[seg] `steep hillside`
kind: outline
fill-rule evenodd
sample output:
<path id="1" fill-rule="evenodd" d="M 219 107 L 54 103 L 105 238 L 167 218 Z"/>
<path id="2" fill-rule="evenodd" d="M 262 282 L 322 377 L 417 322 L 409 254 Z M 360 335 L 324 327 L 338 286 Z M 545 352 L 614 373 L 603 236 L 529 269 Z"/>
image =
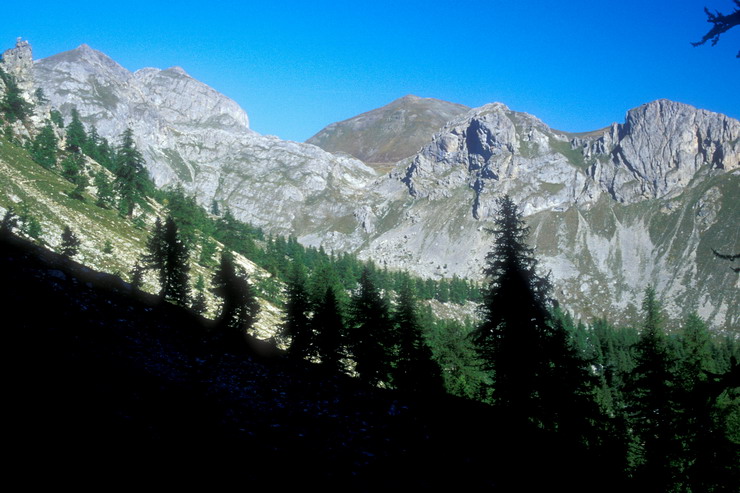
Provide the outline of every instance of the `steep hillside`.
<path id="1" fill-rule="evenodd" d="M 146 296 L 132 294 L 130 287 L 114 276 L 98 273 L 22 240 L 0 238 L 0 310 L 16 314 L 6 336 L 14 349 L 6 363 L 13 373 L 8 406 L 15 429 L 8 437 L 15 452 L 11 462 L 15 474 L 31 475 L 43 461 L 45 473 L 34 484 L 67 480 L 90 485 L 106 481 L 165 481 L 169 485 L 205 481 L 208 486 L 235 479 L 251 486 L 272 486 L 278 476 L 290 473 L 279 484 L 299 486 L 315 480 L 333 490 L 344 487 L 354 491 L 375 491 L 400 484 L 425 489 L 433 484 L 461 485 L 459 474 L 465 472 L 462 483 L 475 490 L 491 484 L 491 467 L 484 467 L 499 451 L 480 452 L 492 430 L 474 432 L 475 424 L 492 420 L 489 406 L 450 397 L 424 399 L 365 386 L 350 377 L 326 374 L 307 362 L 289 361 L 272 347 L 248 336 L 241 345 L 221 346 L 210 324 L 179 308 Z M 494 469 L 497 483 L 512 480 L 505 467 Z M 429 475 L 429 466 L 439 472 Z"/>
<path id="2" fill-rule="evenodd" d="M 134 265 L 146 251 L 146 243 L 156 216 L 166 214 L 160 204 L 150 201 L 151 210 L 146 214 L 140 214 L 143 220 L 139 223 L 123 217 L 114 209 L 100 207 L 95 204 L 96 192 L 93 186 L 81 199 L 72 198 L 71 193 L 75 186 L 57 173 L 46 169 L 32 161 L 24 149 L 0 137 L 0 216 L 12 207 L 19 217 L 37 221 L 39 226 L 37 242 L 53 249 L 60 248 L 63 228 L 69 225 L 81 240 L 79 251 L 75 258 L 90 268 L 109 273 L 114 273 L 127 280 Z M 280 319 L 279 309 L 263 299 L 261 315 L 256 327 L 256 333 L 265 338 L 272 334 Z M 255 283 L 272 276 L 244 257 L 237 256 L 238 262 L 251 276 Z M 200 274 L 206 279 L 213 277 L 213 267 L 206 267 L 193 260 L 191 264 L 191 277 L 195 280 Z M 154 292 L 158 289 L 154 272 L 148 272 L 145 276 L 145 289 Z M 210 292 L 205 291 L 210 305 L 209 315 L 214 315 L 217 304 Z M 98 164 L 88 160 L 87 164 L 91 170 L 105 172 Z M 27 225 L 20 224 L 21 228 L 27 230 Z"/>
<path id="3" fill-rule="evenodd" d="M 306 141 L 330 152 L 339 152 L 349 154 L 376 168 L 385 169 L 400 160 L 413 155 L 425 144 L 449 121 L 468 111 L 468 107 L 431 98 L 421 98 L 410 95 L 398 99 L 382 107 L 343 121 L 331 124 Z"/>

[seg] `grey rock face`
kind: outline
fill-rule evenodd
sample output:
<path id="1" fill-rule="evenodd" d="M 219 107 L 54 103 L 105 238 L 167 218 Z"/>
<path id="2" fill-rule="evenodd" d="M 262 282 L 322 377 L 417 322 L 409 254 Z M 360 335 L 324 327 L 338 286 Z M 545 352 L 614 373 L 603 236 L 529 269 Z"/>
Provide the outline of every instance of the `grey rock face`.
<path id="1" fill-rule="evenodd" d="M 7 50 L 3 53 L 2 66 L 4 71 L 14 77 L 19 87 L 30 103 L 31 97 L 35 90 L 32 73 L 33 67 L 33 58 L 31 45 L 27 42 L 18 37 L 15 48 Z"/>
<path id="2" fill-rule="evenodd" d="M 284 234 L 301 231 L 313 224 L 337 216 L 352 216 L 356 191 L 377 177 L 375 173 L 357 160 L 334 156 L 313 146 L 260 135 L 250 130 L 247 114 L 233 101 L 191 77 L 179 66 L 164 70 L 147 68 L 131 73 L 102 53 L 83 45 L 77 49 L 37 61 L 34 67 L 35 79 L 48 95 L 53 105 L 67 115 L 76 106 L 84 123 L 96 126 L 100 135 L 115 143 L 127 126 L 133 129 L 137 145 L 145 157 L 149 171 L 158 186 L 181 182 L 185 189 L 194 192 L 201 203 L 208 204 L 214 199 L 230 207 L 236 217 Z M 310 214 L 304 209 L 309 201 L 312 205 Z"/>
<path id="3" fill-rule="evenodd" d="M 737 121 L 728 117 L 667 100 L 659 100 L 629 111 L 624 124 L 614 125 L 598 139 L 582 143 L 585 157 L 598 159 L 590 173 L 611 196 L 619 202 L 628 203 L 647 198 L 670 196 L 681 192 L 689 183 L 701 167 L 734 170 L 740 166 L 740 126 Z"/>
<path id="4" fill-rule="evenodd" d="M 413 155 L 424 145 L 450 120 L 468 111 L 468 107 L 431 98 L 421 98 L 411 95 L 398 99 L 381 108 L 370 111 L 344 121 L 330 124 L 306 142 L 316 145 L 329 152 L 349 154 L 373 166 L 387 166 Z"/>
<path id="5" fill-rule="evenodd" d="M 625 321 L 639 312 L 641 294 L 647 284 L 655 285 L 671 314 L 680 314 L 694 308 L 716 326 L 732 327 L 739 323 L 737 278 L 726 265 L 714 261 L 710 245 L 720 245 L 730 252 L 738 249 L 736 201 L 740 197 L 737 148 L 740 122 L 721 115 L 666 101 L 656 101 L 628 113 L 627 122 L 590 135 L 573 136 L 552 130 L 532 116 L 512 111 L 498 103 L 477 108 L 449 123 L 414 157 L 401 162 L 388 178 L 375 184 L 373 191 L 379 199 L 372 205 L 374 228 L 365 234 L 361 255 L 385 262 L 389 267 L 407 268 L 428 277 L 479 276 L 492 240 L 487 231 L 499 197 L 508 193 L 519 205 L 532 229 L 532 241 L 545 269 L 551 271 L 562 302 L 581 316 L 614 316 L 614 310 L 623 312 Z M 342 242 L 332 237 L 330 245 L 343 247 Z"/>

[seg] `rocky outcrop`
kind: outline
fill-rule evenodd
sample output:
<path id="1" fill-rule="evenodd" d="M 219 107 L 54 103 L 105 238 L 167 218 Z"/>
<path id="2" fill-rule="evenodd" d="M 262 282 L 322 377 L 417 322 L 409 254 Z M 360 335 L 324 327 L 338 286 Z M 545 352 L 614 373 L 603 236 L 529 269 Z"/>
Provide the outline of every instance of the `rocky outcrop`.
<path id="1" fill-rule="evenodd" d="M 409 95 L 398 99 L 382 107 L 343 121 L 331 124 L 306 141 L 330 152 L 349 154 L 374 167 L 383 167 L 391 165 L 416 153 L 424 145 L 449 121 L 469 110 L 466 106 L 430 98 L 425 98 Z"/>
<path id="2" fill-rule="evenodd" d="M 248 116 L 235 102 L 191 77 L 180 67 L 163 70 L 147 68 L 131 73 L 102 53 L 83 45 L 74 50 L 37 61 L 34 67 L 34 76 L 53 104 L 67 116 L 74 106 L 87 126 L 95 125 L 99 134 L 115 143 L 127 126 L 133 129 L 137 145 L 145 157 L 151 176 L 159 187 L 179 182 L 205 205 L 215 200 L 230 208 L 236 217 L 284 234 L 302 232 L 311 225 L 336 217 L 352 217 L 358 191 L 377 177 L 375 172 L 354 159 L 332 155 L 314 146 L 262 136 L 250 130 Z"/>
<path id="3" fill-rule="evenodd" d="M 31 45 L 27 42 L 18 37 L 15 47 L 4 52 L 2 58 L 2 67 L 5 72 L 13 77 L 24 95 L 32 103 L 31 97 L 36 89 L 33 80 L 33 58 Z"/>
<path id="4" fill-rule="evenodd" d="M 591 176 L 616 200 L 623 203 L 630 203 L 644 199 L 671 196 L 682 192 L 700 168 L 705 167 L 728 170 L 740 168 L 740 123 L 732 118 L 668 100 L 659 100 L 629 111 L 624 124 L 615 124 L 599 138 L 577 141 L 587 159 L 595 158 L 596 162 L 590 171 Z"/>

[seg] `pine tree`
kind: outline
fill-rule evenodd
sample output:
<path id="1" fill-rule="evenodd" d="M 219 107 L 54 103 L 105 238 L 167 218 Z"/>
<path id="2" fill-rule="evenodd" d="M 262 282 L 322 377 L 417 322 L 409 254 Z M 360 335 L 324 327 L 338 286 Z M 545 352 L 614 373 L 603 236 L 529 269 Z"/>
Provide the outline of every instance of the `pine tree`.
<path id="1" fill-rule="evenodd" d="M 124 215 L 131 216 L 137 203 L 142 203 L 144 198 L 152 192 L 153 188 L 145 167 L 145 163 L 142 155 L 136 148 L 133 137 L 133 131 L 129 128 L 124 131 L 121 144 L 116 154 L 115 172 L 117 176 L 115 184 L 121 200 L 119 208 Z"/>
<path id="2" fill-rule="evenodd" d="M 57 138 L 50 122 L 47 123 L 33 140 L 31 147 L 31 156 L 34 161 L 47 169 L 55 168 L 57 156 Z"/>
<path id="3" fill-rule="evenodd" d="M 662 311 L 653 286 L 647 286 L 642 304 L 644 320 L 637 346 L 636 366 L 627 385 L 629 404 L 630 422 L 636 434 L 635 453 L 633 459 L 635 474 L 644 484 L 661 491 L 668 491 L 674 486 L 676 470 L 676 455 L 680 447 L 674 432 L 676 413 L 675 406 L 674 377 L 672 373 L 672 363 L 674 359 L 669 353 L 669 349 L 664 332 Z"/>
<path id="4" fill-rule="evenodd" d="M 220 264 L 214 275 L 212 283 L 214 294 L 222 299 L 222 308 L 218 323 L 222 330 L 221 335 L 226 342 L 236 342 L 243 339 L 244 333 L 252 327 L 256 320 L 260 307 L 246 273 L 235 266 L 233 257 L 229 252 L 223 251 Z"/>
<path id="5" fill-rule="evenodd" d="M 94 181 L 94 185 L 97 190 L 97 195 L 96 206 L 104 208 L 111 208 L 114 204 L 114 192 L 113 187 L 107 176 L 105 171 L 102 170 L 95 174 Z"/>
<path id="6" fill-rule="evenodd" d="M 66 150 L 74 153 L 78 153 L 82 152 L 82 149 L 85 144 L 87 137 L 82 123 L 80 120 L 80 116 L 76 108 L 73 108 L 71 112 L 71 120 L 66 130 L 65 146 Z"/>
<path id="7" fill-rule="evenodd" d="M 314 314 L 309 327 L 313 335 L 315 352 L 324 368 L 328 371 L 334 373 L 341 371 L 342 367 L 341 362 L 343 355 L 343 337 L 345 326 L 340 305 L 334 287 L 328 286 L 322 299 L 315 307 Z"/>
<path id="8" fill-rule="evenodd" d="M 439 365 L 432 359 L 432 352 L 425 340 L 419 317 L 416 310 L 416 301 L 410 279 L 401 284 L 393 320 L 398 340 L 398 354 L 393 372 L 393 385 L 400 390 L 411 392 L 440 392 L 444 388 Z"/>
<path id="9" fill-rule="evenodd" d="M 527 421 L 538 424 L 546 414 L 541 397 L 545 378 L 550 368 L 550 355 L 546 353 L 550 333 L 548 308 L 550 304 L 549 294 L 550 284 L 549 279 L 536 273 L 537 262 L 526 242 L 528 231 L 517 207 L 507 195 L 498 201 L 499 208 L 498 215 L 494 220 L 496 240 L 493 248 L 486 257 L 486 265 L 483 271 L 490 285 L 485 289 L 480 310 L 482 322 L 472 335 L 485 370 L 491 374 L 494 380 L 493 397 L 495 405 L 514 420 Z"/>
<path id="10" fill-rule="evenodd" d="M 182 306 L 187 306 L 189 302 L 189 250 L 179 235 L 177 225 L 171 217 L 167 217 L 164 226 L 159 218 L 155 221 L 155 225 L 151 235 L 147 242 L 148 253 L 143 257 L 147 268 L 157 271 L 160 287 L 160 296 L 166 300 L 171 301 Z"/>
<path id="11" fill-rule="evenodd" d="M 23 97 L 14 77 L 4 71 L 0 67 L 0 78 L 3 82 L 5 87 L 5 93 L 0 102 L 0 109 L 5 115 L 7 120 L 12 123 L 17 120 L 23 120 L 32 114 L 32 105 L 26 101 Z"/>
<path id="12" fill-rule="evenodd" d="M 7 237 L 12 235 L 14 230 L 18 225 L 19 219 L 15 212 L 14 207 L 10 206 L 6 211 L 0 224 L 0 237 Z"/>
<path id="13" fill-rule="evenodd" d="M 62 255 L 69 258 L 74 256 L 78 253 L 81 242 L 74 232 L 68 227 L 70 226 L 65 226 L 61 236 L 61 240 L 60 251 Z"/>
<path id="14" fill-rule="evenodd" d="M 315 342 L 309 316 L 311 306 L 307 289 L 307 279 L 303 265 L 293 262 L 291 274 L 286 284 L 286 298 L 285 315 L 282 326 L 282 335 L 290 338 L 291 342 L 287 354 L 297 358 L 307 358 L 313 354 Z"/>
<path id="15" fill-rule="evenodd" d="M 181 306 L 188 306 L 190 296 L 189 277 L 189 251 L 185 243 L 178 232 L 178 227 L 173 218 L 169 217 L 165 222 L 163 234 L 165 283 L 162 287 L 162 291 L 161 295 L 166 299 L 171 301 Z"/>
<path id="16" fill-rule="evenodd" d="M 347 331 L 347 342 L 348 348 L 356 364 L 355 368 L 362 380 L 371 385 L 377 385 L 382 382 L 387 382 L 391 368 L 391 362 L 394 358 L 394 340 L 388 305 L 381 295 L 373 279 L 369 267 L 365 267 L 360 278 L 359 287 L 352 297 L 350 303 L 350 313 Z"/>

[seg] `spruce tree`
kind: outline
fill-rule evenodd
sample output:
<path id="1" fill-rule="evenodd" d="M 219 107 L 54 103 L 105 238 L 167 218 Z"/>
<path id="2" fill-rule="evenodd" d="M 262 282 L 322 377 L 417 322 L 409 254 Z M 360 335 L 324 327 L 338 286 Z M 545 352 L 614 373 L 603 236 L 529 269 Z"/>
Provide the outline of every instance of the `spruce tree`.
<path id="1" fill-rule="evenodd" d="M 31 156 L 34 161 L 47 169 L 55 168 L 57 156 L 57 138 L 50 122 L 47 123 L 33 140 L 31 147 Z"/>
<path id="2" fill-rule="evenodd" d="M 400 390 L 411 392 L 440 392 L 444 388 L 439 365 L 432 359 L 432 352 L 425 340 L 419 316 L 416 307 L 416 301 L 410 279 L 406 279 L 401 285 L 393 317 L 398 341 L 398 352 L 395 367 L 393 371 L 393 385 Z"/>
<path id="3" fill-rule="evenodd" d="M 545 412 L 542 394 L 545 378 L 550 369 L 550 355 L 546 353 L 550 333 L 548 309 L 550 305 L 549 293 L 550 283 L 548 278 L 540 276 L 536 271 L 537 263 L 532 250 L 526 243 L 528 230 L 516 205 L 507 195 L 498 200 L 499 211 L 494 220 L 496 240 L 492 250 L 488 254 L 483 272 L 488 280 L 480 310 L 482 322 L 472 335 L 484 368 L 493 378 L 493 399 L 496 406 L 513 420 L 536 424 L 544 418 Z"/>
<path id="4" fill-rule="evenodd" d="M 76 108 L 73 108 L 71 112 L 71 120 L 66 129 L 65 147 L 68 152 L 78 153 L 82 152 L 82 150 L 87 138 L 82 122 L 80 120 L 80 116 Z"/>
<path id="5" fill-rule="evenodd" d="M 342 367 L 341 362 L 343 355 L 343 337 L 345 326 L 340 305 L 334 287 L 328 286 L 322 299 L 315 307 L 314 314 L 309 328 L 313 335 L 315 352 L 319 359 L 322 366 L 328 371 L 334 373 L 341 371 Z"/>
<path id="6" fill-rule="evenodd" d="M 62 255 L 69 258 L 74 256 L 79 252 L 79 247 L 81 243 L 79 239 L 69 226 L 65 226 L 61 236 L 61 240 L 60 251 Z"/>
<path id="7" fill-rule="evenodd" d="M 243 340 L 244 333 L 251 328 L 257 319 L 260 307 L 247 275 L 244 271 L 236 267 L 233 256 L 228 252 L 224 251 L 221 256 L 220 264 L 214 275 L 212 283 L 214 294 L 222 299 L 221 313 L 218 322 L 221 329 L 221 336 L 226 343 Z"/>
<path id="8" fill-rule="evenodd" d="M 161 295 L 166 299 L 175 303 L 181 306 L 188 306 L 190 297 L 189 276 L 189 251 L 186 244 L 179 233 L 178 227 L 173 218 L 168 217 L 165 222 L 163 233 L 165 283 L 162 287 L 162 291 Z"/>
<path id="9" fill-rule="evenodd" d="M 674 359 L 669 352 L 669 348 L 664 331 L 662 310 L 653 286 L 648 286 L 645 291 L 642 306 L 644 318 L 642 329 L 636 348 L 636 365 L 627 386 L 629 405 L 630 423 L 635 432 L 635 452 L 632 458 L 635 476 L 641 480 L 645 485 L 661 491 L 669 491 L 675 486 L 676 464 L 676 456 L 681 447 L 676 439 L 674 427 L 676 417 L 673 366 Z"/>
<path id="10" fill-rule="evenodd" d="M 347 331 L 347 342 L 348 348 L 356 364 L 355 368 L 361 379 L 372 386 L 388 380 L 391 368 L 391 361 L 395 358 L 394 337 L 392 323 L 390 319 L 388 304 L 377 288 L 369 267 L 365 267 L 360 278 L 359 287 L 352 297 L 350 303 L 350 313 Z"/>
<path id="11" fill-rule="evenodd" d="M 313 354 L 315 342 L 309 316 L 311 306 L 307 289 L 307 279 L 303 265 L 293 262 L 291 274 L 286 284 L 286 299 L 285 314 L 282 326 L 282 334 L 292 340 L 287 353 L 293 357 L 300 358 L 307 358 Z"/>
<path id="12" fill-rule="evenodd" d="M 143 157 L 136 147 L 133 138 L 133 131 L 129 128 L 124 131 L 121 144 L 116 154 L 115 172 L 117 177 L 115 184 L 121 200 L 119 208 L 124 215 L 131 216 L 137 203 L 142 203 L 145 197 L 152 192 L 153 188 L 146 169 Z"/>

